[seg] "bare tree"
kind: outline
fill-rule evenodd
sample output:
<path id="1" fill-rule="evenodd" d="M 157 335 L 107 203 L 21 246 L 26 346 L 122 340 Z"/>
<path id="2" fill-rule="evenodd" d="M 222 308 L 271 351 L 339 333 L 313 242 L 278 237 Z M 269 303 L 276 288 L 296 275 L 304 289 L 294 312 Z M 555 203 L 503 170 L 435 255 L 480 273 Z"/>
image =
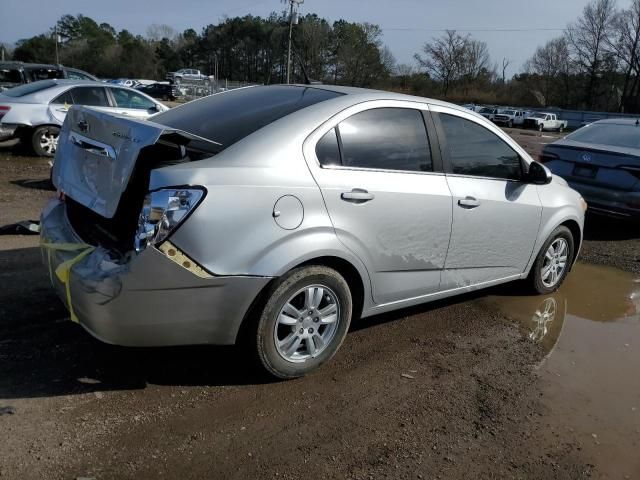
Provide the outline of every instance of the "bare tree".
<path id="1" fill-rule="evenodd" d="M 511 63 L 509 59 L 505 58 L 503 58 L 502 63 L 502 83 L 505 84 L 506 82 L 506 70 L 510 64 Z"/>
<path id="2" fill-rule="evenodd" d="M 619 11 L 616 15 L 613 21 L 613 29 L 614 33 L 610 39 L 610 47 L 617 58 L 624 73 L 624 79 L 618 109 L 621 112 L 631 107 L 632 97 L 638 97 L 638 93 L 640 70 L 640 0 L 633 0 L 630 8 Z M 635 103 L 637 103 L 637 98 L 635 98 Z"/>
<path id="3" fill-rule="evenodd" d="M 441 38 L 435 39 L 430 43 L 425 43 L 422 49 L 424 57 L 419 54 L 415 54 L 415 58 L 422 67 L 426 69 L 427 73 L 436 79 L 442 81 L 443 94 L 446 96 L 452 82 L 458 78 L 463 64 L 468 42 L 468 38 L 457 34 L 455 30 L 448 30 Z"/>
<path id="4" fill-rule="evenodd" d="M 567 31 L 567 38 L 575 61 L 580 69 L 587 77 L 587 87 L 585 91 L 585 102 L 589 108 L 593 108 L 598 90 L 600 76 L 610 53 L 607 47 L 610 43 L 609 37 L 611 33 L 615 11 L 615 0 L 592 0 L 584 9 L 581 17 L 574 23 L 570 25 Z"/>
<path id="5" fill-rule="evenodd" d="M 158 42 L 165 38 L 169 40 L 174 40 L 176 36 L 176 32 L 171 26 L 164 24 L 153 24 L 148 27 L 146 32 L 146 36 L 149 40 Z"/>
<path id="6" fill-rule="evenodd" d="M 550 102 L 554 92 L 559 92 L 558 97 L 560 105 L 567 105 L 570 85 L 569 84 L 569 76 L 571 73 L 571 61 L 567 41 L 565 37 L 560 37 L 547 42 L 543 47 L 538 47 L 533 56 L 529 59 L 525 65 L 525 70 L 530 74 L 536 75 L 540 80 L 536 83 L 541 87 L 540 96 L 543 100 L 542 104 L 545 105 Z"/>

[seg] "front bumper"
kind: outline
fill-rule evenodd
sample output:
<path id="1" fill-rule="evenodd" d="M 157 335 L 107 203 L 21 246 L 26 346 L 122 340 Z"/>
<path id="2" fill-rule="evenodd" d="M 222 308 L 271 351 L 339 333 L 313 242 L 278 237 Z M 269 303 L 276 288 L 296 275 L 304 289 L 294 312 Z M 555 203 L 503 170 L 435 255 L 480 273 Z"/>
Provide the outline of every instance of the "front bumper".
<path id="1" fill-rule="evenodd" d="M 156 248 L 150 247 L 126 262 L 114 261 L 111 253 L 101 247 L 93 248 L 83 243 L 67 220 L 65 203 L 53 199 L 44 210 L 41 220 L 41 236 L 43 260 L 49 271 L 53 286 L 69 309 L 72 317 L 93 335 L 104 342 L 126 346 L 160 346 L 198 344 L 212 344 L 225 345 L 235 343 L 240 326 L 252 302 L 270 279 L 266 277 L 235 276 L 202 278 L 172 261 Z M 68 271 L 68 280 L 64 282 L 56 272 Z"/>
<path id="2" fill-rule="evenodd" d="M 635 192 L 623 191 L 575 182 L 567 179 L 569 186 L 580 193 L 588 204 L 588 211 L 612 217 L 621 218 L 640 218 L 640 192 Z M 638 205 L 636 207 L 631 205 Z"/>

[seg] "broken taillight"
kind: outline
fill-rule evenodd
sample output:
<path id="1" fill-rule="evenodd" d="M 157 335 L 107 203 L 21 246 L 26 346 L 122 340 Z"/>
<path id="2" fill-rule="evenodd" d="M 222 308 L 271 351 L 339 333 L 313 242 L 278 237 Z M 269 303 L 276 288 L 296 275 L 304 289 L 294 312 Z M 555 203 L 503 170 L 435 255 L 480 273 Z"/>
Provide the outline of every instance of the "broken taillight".
<path id="1" fill-rule="evenodd" d="M 12 107 L 8 106 L 0 105 L 0 120 L 8 113 L 11 108 Z"/>

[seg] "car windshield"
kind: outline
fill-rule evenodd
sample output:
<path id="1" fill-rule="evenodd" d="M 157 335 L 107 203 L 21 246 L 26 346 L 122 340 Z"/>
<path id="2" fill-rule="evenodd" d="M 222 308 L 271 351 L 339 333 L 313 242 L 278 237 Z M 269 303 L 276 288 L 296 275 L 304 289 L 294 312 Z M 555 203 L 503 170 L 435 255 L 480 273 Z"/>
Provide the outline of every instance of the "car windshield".
<path id="1" fill-rule="evenodd" d="M 341 93 L 310 87 L 286 86 L 261 86 L 239 89 L 213 95 L 154 116 L 154 122 L 182 130 L 219 143 L 225 148 L 263 127 L 298 110 L 314 104 L 340 96 Z"/>
<path id="2" fill-rule="evenodd" d="M 494 109 L 488 108 L 482 108 L 479 113 L 493 113 Z"/>
<path id="3" fill-rule="evenodd" d="M 0 82 L 5 83 L 22 83 L 22 77 L 20 72 L 18 69 L 8 68 L 0 68 Z"/>
<path id="4" fill-rule="evenodd" d="M 626 148 L 640 148 L 640 127 L 633 124 L 595 123 L 581 128 L 567 137 L 569 139 L 574 141 Z"/>
<path id="5" fill-rule="evenodd" d="M 509 115 L 513 115 L 516 113 L 512 110 L 505 110 L 501 112 L 502 114 Z"/>
<path id="6" fill-rule="evenodd" d="M 546 116 L 546 114 L 539 113 L 535 113 L 530 116 L 530 118 L 535 118 L 544 119 Z"/>
<path id="7" fill-rule="evenodd" d="M 3 92 L 2 94 L 9 97 L 20 97 L 43 90 L 47 89 L 57 84 L 57 83 L 53 81 L 49 81 L 45 80 L 22 85 Z"/>

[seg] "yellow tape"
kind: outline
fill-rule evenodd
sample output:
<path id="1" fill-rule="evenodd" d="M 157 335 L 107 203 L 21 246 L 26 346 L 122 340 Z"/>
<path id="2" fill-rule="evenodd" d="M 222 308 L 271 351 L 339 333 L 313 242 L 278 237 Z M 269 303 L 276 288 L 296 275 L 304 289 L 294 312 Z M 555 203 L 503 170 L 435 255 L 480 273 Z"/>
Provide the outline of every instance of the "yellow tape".
<path id="1" fill-rule="evenodd" d="M 81 251 L 78 255 L 58 265 L 55 271 L 56 276 L 65 285 L 66 298 L 71 320 L 77 323 L 78 319 L 74 312 L 71 300 L 70 279 L 70 271 L 72 267 L 86 256 L 95 250 L 95 247 L 84 243 L 48 243 L 43 240 L 40 245 L 47 250 L 47 260 L 50 277 L 53 283 L 51 260 L 51 251 L 59 251 L 72 252 Z"/>

